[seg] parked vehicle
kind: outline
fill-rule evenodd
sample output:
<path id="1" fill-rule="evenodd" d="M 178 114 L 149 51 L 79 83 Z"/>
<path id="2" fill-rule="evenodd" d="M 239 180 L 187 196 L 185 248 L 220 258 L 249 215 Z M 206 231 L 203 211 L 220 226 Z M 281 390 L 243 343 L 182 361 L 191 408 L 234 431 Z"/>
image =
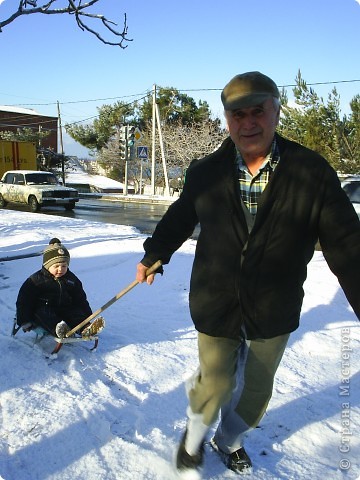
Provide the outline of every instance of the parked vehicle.
<path id="1" fill-rule="evenodd" d="M 66 210 L 71 210 L 75 207 L 75 203 L 79 201 L 78 191 L 76 189 L 63 186 L 58 181 L 57 177 L 52 172 L 24 170 L 13 170 L 5 172 L 0 182 L 0 208 L 4 208 L 9 203 L 27 204 L 32 212 L 38 211 L 41 207 L 52 206 L 64 206 Z"/>
<path id="2" fill-rule="evenodd" d="M 0 140 L 0 178 L 6 171 L 23 169 L 30 170 L 37 170 L 36 147 L 35 143 L 31 142 L 26 142 L 6 141 Z"/>
<path id="3" fill-rule="evenodd" d="M 346 180 L 342 183 L 342 187 L 345 192 L 348 196 L 354 207 L 360 219 L 360 178 L 358 179 L 352 179 Z"/>

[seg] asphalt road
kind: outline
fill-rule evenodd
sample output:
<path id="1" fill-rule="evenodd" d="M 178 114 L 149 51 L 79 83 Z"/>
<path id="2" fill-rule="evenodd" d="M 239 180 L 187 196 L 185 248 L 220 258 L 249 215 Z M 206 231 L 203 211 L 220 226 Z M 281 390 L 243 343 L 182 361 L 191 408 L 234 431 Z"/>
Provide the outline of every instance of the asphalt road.
<path id="1" fill-rule="evenodd" d="M 98 222 L 132 226 L 138 229 L 141 233 L 148 234 L 152 234 L 156 226 L 168 208 L 168 205 L 162 204 L 138 203 L 116 201 L 98 200 L 93 198 L 87 199 L 81 198 L 72 211 L 67 211 L 62 207 L 44 207 L 38 212 L 47 215 L 55 215 L 70 218 L 74 218 Z M 10 204 L 5 208 L 20 211 L 29 212 L 29 207 L 25 205 Z M 198 239 L 199 227 L 196 227 L 194 232 L 191 238 Z"/>
<path id="2" fill-rule="evenodd" d="M 73 211 L 66 211 L 63 207 L 44 208 L 40 211 L 47 215 L 56 215 L 71 218 L 109 223 L 132 226 L 136 228 L 142 233 L 151 234 L 167 209 L 169 205 L 140 203 L 131 203 L 119 201 L 118 202 L 92 199 L 85 199 L 81 198 Z M 198 226 L 194 232 L 192 238 L 197 238 L 199 231 Z M 17 209 L 21 207 L 14 207 Z"/>

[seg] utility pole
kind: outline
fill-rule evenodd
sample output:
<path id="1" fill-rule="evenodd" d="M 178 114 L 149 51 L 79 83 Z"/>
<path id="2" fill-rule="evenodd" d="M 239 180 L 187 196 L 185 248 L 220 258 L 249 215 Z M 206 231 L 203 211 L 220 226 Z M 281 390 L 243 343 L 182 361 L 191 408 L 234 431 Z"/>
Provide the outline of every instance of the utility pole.
<path id="1" fill-rule="evenodd" d="M 152 155 L 151 176 L 151 191 L 152 195 L 155 195 L 155 156 L 156 158 L 155 151 L 155 147 L 156 125 L 156 86 L 154 83 L 153 88 L 153 93 L 152 114 Z"/>
<path id="2" fill-rule="evenodd" d="M 162 135 L 159 108 L 159 106 L 156 101 L 156 85 L 153 86 L 152 125 L 152 170 L 151 179 L 152 195 L 155 195 L 155 150 L 156 124 L 158 128 L 160 147 L 162 159 L 163 167 L 165 182 L 165 191 L 167 195 L 170 195 L 169 185 L 167 171 L 166 163 L 165 154 Z"/>
<path id="3" fill-rule="evenodd" d="M 61 157 L 62 173 L 62 177 L 63 185 L 65 185 L 65 174 L 64 155 L 63 141 L 62 132 L 62 128 L 60 110 L 59 101 L 57 101 L 58 116 L 59 126 L 60 145 L 61 147 Z"/>
<path id="4" fill-rule="evenodd" d="M 156 104 L 156 117 L 158 125 L 159 139 L 160 146 L 162 158 L 164 175 L 165 183 L 165 193 L 169 196 L 170 194 L 168 177 L 167 172 L 166 162 L 162 134 L 160 120 L 159 106 L 160 105 Z"/>

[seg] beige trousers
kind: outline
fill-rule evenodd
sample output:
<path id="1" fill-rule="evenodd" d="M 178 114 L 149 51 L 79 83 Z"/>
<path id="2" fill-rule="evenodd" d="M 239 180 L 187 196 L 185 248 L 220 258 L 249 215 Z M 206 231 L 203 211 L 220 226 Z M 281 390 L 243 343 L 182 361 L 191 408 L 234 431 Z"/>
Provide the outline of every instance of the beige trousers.
<path id="1" fill-rule="evenodd" d="M 275 374 L 284 352 L 290 334 L 267 339 L 247 340 L 242 342 L 220 337 L 212 337 L 199 332 L 198 337 L 199 359 L 200 367 L 187 384 L 187 392 L 189 399 L 188 417 L 189 415 L 186 449 L 191 455 L 197 451 L 211 425 L 215 423 L 220 413 L 220 421 L 215 434 L 216 443 L 224 451 L 230 453 L 241 447 L 243 434 L 250 429 L 256 427 L 264 414 L 271 398 Z"/>

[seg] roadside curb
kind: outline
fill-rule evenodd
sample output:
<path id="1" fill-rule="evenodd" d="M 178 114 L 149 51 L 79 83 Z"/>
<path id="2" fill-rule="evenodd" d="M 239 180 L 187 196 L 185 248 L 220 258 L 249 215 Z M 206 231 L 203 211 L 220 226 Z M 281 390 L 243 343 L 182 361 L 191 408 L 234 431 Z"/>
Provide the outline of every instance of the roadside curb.
<path id="1" fill-rule="evenodd" d="M 0 257 L 0 262 L 4 262 L 14 260 L 28 258 L 39 256 L 41 256 L 43 255 L 43 251 L 39 252 L 26 254 L 4 257 Z"/>
<path id="2" fill-rule="evenodd" d="M 153 197 L 131 196 L 127 196 L 115 194 L 81 193 L 78 194 L 81 199 L 94 199 L 126 203 L 147 204 L 170 205 L 176 200 L 178 199 L 178 197 L 170 198 Z"/>

